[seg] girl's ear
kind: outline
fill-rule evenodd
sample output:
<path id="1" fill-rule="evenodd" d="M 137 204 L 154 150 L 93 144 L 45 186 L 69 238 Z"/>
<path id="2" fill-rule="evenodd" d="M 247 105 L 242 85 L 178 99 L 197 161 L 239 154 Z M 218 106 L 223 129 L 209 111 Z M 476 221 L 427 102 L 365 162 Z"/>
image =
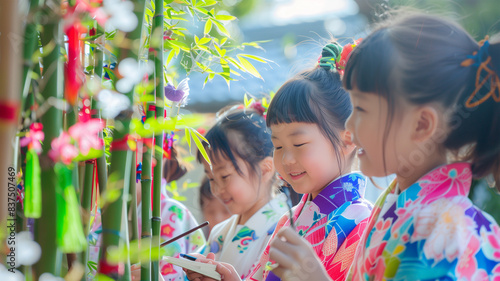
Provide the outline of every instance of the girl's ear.
<path id="1" fill-rule="evenodd" d="M 343 142 L 345 146 L 343 150 L 345 156 L 346 155 L 350 155 L 355 148 L 356 147 L 352 140 L 352 135 L 350 131 L 346 130 L 343 130 L 341 134 L 341 139 Z"/>
<path id="2" fill-rule="evenodd" d="M 418 109 L 415 113 L 414 125 L 412 126 L 411 139 L 416 142 L 425 142 L 429 140 L 433 137 L 437 130 L 439 125 L 439 121 L 440 115 L 437 110 L 437 109 L 432 106 L 425 106 Z"/>
<path id="3" fill-rule="evenodd" d="M 260 166 L 262 173 L 262 178 L 264 181 L 265 182 L 269 181 L 271 178 L 275 176 L 275 169 L 273 159 L 273 158 L 269 156 L 265 158 L 260 162 Z"/>

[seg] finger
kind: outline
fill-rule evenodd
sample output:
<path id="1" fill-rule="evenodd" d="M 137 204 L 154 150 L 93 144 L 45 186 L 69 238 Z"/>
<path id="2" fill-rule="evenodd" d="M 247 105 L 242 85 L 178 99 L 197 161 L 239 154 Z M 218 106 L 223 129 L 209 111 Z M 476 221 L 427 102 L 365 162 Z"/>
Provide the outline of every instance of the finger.
<path id="1" fill-rule="evenodd" d="M 284 227 L 278 231 L 277 236 L 281 240 L 283 240 L 283 238 L 288 242 L 293 245 L 301 245 L 305 243 L 303 242 L 307 243 L 307 241 L 300 236 L 290 227 Z"/>
<path id="2" fill-rule="evenodd" d="M 190 256 L 194 257 L 198 259 L 199 258 L 207 258 L 203 255 L 198 253 L 189 253 L 189 257 Z"/>
<path id="3" fill-rule="evenodd" d="M 270 248 L 269 252 L 269 256 L 271 260 L 272 260 L 279 264 L 278 268 L 286 269 L 290 269 L 294 268 L 294 266 L 298 261 L 294 261 L 294 259 L 290 256 L 275 248 Z"/>
<path id="4" fill-rule="evenodd" d="M 284 276 L 285 271 L 289 270 L 287 269 L 282 267 L 278 267 L 272 270 L 272 272 L 282 280 L 284 280 L 283 276 Z"/>
<path id="5" fill-rule="evenodd" d="M 186 274 L 186 275 L 188 279 L 192 281 L 196 279 L 201 280 L 204 276 L 196 272 L 190 271 L 191 272 Z"/>
<path id="6" fill-rule="evenodd" d="M 299 249 L 297 246 L 293 245 L 287 241 L 280 240 L 278 236 L 278 239 L 273 239 L 270 244 L 270 249 L 275 249 L 279 251 L 292 258 L 294 258 L 298 261 L 301 257 L 298 255 L 300 254 Z"/>
<path id="7" fill-rule="evenodd" d="M 135 270 L 140 269 L 140 264 L 135 264 L 131 265 L 131 270 Z"/>
<path id="8" fill-rule="evenodd" d="M 213 253 L 208 253 L 206 257 L 208 259 L 216 260 L 215 259 L 215 254 Z"/>

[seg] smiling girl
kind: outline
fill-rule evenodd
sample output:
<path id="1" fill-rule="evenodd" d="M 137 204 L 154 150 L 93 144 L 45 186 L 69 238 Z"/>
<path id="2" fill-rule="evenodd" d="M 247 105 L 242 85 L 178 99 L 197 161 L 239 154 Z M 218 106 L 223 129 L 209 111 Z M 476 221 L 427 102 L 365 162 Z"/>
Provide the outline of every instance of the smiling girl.
<path id="1" fill-rule="evenodd" d="M 211 145 L 206 147 L 213 165 L 209 165 L 199 153 L 198 159 L 204 166 L 205 173 L 209 180 L 212 193 L 235 215 L 213 227 L 204 253 L 213 252 L 217 259 L 224 262 L 231 262 L 235 267 L 239 277 L 245 278 L 254 268 L 276 226 L 278 220 L 288 209 L 286 203 L 286 197 L 282 194 L 275 196 L 273 191 L 276 180 L 276 174 L 272 159 L 273 146 L 263 117 L 253 110 L 232 109 L 219 116 L 217 123 L 207 132 L 205 137 Z"/>
<path id="2" fill-rule="evenodd" d="M 346 68 L 343 85 L 350 91 L 354 109 L 346 124 L 356 145 L 362 172 L 368 176 L 383 176 L 394 173 L 397 177 L 378 199 L 371 215 L 368 226 L 359 244 L 347 280 L 500 280 L 500 228 L 493 218 L 473 204 L 468 197 L 473 178 L 490 177 L 490 184 L 500 190 L 500 43 L 489 42 L 487 38 L 478 43 L 458 25 L 441 17 L 424 14 L 406 12 L 382 25 L 372 33 L 354 50 Z M 281 244 L 273 244 L 276 253 L 288 252 L 306 259 L 313 256 L 307 244 L 288 229 L 278 233 L 279 237 L 289 242 Z M 311 276 L 289 275 L 288 280 L 330 280 L 324 272 Z M 287 276 L 293 267 L 293 259 L 279 276 Z M 320 262 L 312 259 L 311 267 Z"/>
<path id="3" fill-rule="evenodd" d="M 308 259 L 301 259 L 300 254 L 294 256 L 298 262 L 290 265 L 288 258 L 294 249 L 290 246 L 270 260 L 274 250 L 267 246 L 255 270 L 248 276 L 247 280 L 280 280 L 274 273 L 293 266 L 296 273 L 324 272 L 335 280 L 341 280 L 345 278 L 354 256 L 354 251 L 364 229 L 371 210 L 371 204 L 363 198 L 366 182 L 365 176 L 351 170 L 351 165 L 355 155 L 350 133 L 345 130 L 344 124 L 352 109 L 349 95 L 342 87 L 337 63 L 343 48 L 337 44 L 328 44 L 323 50 L 319 66 L 304 72 L 286 82 L 277 92 L 268 109 L 266 122 L 272 133 L 272 141 L 274 148 L 274 164 L 281 177 L 290 184 L 296 192 L 304 194 L 298 205 L 293 208 L 292 217 L 287 214 L 281 218 L 274 234 L 282 228 L 293 226 L 295 231 L 312 247 L 312 255 L 322 263 L 316 267 L 311 267 Z M 217 271 L 223 276 L 223 280 L 240 280 L 230 263 L 214 262 L 209 255 L 208 259 L 200 257 L 199 261 L 217 264 Z M 199 274 L 188 270 L 188 279 L 193 280 L 211 280 Z M 272 243 L 283 244 L 283 240 L 272 238 Z"/>

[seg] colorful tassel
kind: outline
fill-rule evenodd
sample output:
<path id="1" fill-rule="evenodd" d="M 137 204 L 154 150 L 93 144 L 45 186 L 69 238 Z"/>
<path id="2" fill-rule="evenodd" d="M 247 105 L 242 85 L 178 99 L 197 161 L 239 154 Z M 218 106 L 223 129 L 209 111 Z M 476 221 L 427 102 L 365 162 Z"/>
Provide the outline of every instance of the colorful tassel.
<path id="1" fill-rule="evenodd" d="M 75 253 L 82 252 L 87 246 L 86 240 L 83 229 L 79 210 L 79 206 L 75 190 L 72 184 L 72 171 L 66 166 L 58 162 L 55 166 L 55 170 L 58 177 L 58 184 L 56 188 L 57 220 L 56 241 L 63 253 Z"/>
<path id="2" fill-rule="evenodd" d="M 24 213 L 27 218 L 41 218 L 41 206 L 42 202 L 41 195 L 41 171 L 38 156 L 34 149 L 28 149 L 27 153 L 26 162 L 25 187 Z"/>

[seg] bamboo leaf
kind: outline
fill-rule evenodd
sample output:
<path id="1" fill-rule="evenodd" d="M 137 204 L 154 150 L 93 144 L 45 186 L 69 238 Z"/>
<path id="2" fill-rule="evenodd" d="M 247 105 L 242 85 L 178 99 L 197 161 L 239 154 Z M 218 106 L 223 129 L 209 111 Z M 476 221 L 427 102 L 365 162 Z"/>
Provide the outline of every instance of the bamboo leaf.
<path id="1" fill-rule="evenodd" d="M 243 57 L 239 55 L 237 55 L 238 58 L 240 62 L 244 69 L 243 70 L 258 78 L 260 78 L 262 79 L 261 75 L 259 73 L 251 63 Z"/>
<path id="2" fill-rule="evenodd" d="M 190 150 L 191 152 L 191 136 L 189 130 L 189 129 L 187 126 L 185 129 L 185 133 L 186 139 Z"/>
<path id="3" fill-rule="evenodd" d="M 195 130 L 191 128 L 188 130 L 191 132 L 191 136 L 193 139 L 199 151 L 210 166 L 211 166 L 211 162 L 205 149 L 205 148 L 198 137 L 198 135 L 199 133 Z"/>
<path id="4" fill-rule="evenodd" d="M 240 54 L 240 56 L 246 57 L 252 59 L 263 63 L 267 63 L 268 62 L 264 59 L 260 57 L 252 55 L 246 54 Z"/>
<path id="5" fill-rule="evenodd" d="M 228 36 L 226 37 L 231 37 L 230 34 L 226 28 L 219 22 L 215 20 L 213 20 L 213 22 L 218 28 L 219 32 L 223 35 Z"/>
<path id="6" fill-rule="evenodd" d="M 208 144 L 209 143 L 207 139 L 200 133 L 195 129 L 193 127 L 191 130 L 201 139 Z"/>
<path id="7" fill-rule="evenodd" d="M 205 24 L 204 29 L 204 33 L 205 35 L 209 33 L 212 27 L 212 20 L 210 19 L 209 18 Z"/>
<path id="8" fill-rule="evenodd" d="M 250 99 L 249 101 L 248 96 L 246 92 L 244 95 L 244 105 L 246 109 L 249 105 L 250 103 Z"/>
<path id="9" fill-rule="evenodd" d="M 224 57 L 224 54 L 225 56 L 227 50 L 225 49 L 221 49 L 218 45 L 214 44 L 214 46 L 216 50 L 219 55 L 219 56 Z"/>
<path id="10" fill-rule="evenodd" d="M 200 39 L 197 43 L 199 45 L 203 45 L 211 41 L 211 39 L 206 37 L 204 37 Z"/>
<path id="11" fill-rule="evenodd" d="M 226 57 L 227 60 L 236 67 L 241 70 L 244 70 L 243 66 L 236 60 L 234 58 L 230 57 Z"/>
<path id="12" fill-rule="evenodd" d="M 204 0 L 206 1 L 201 1 L 205 3 L 203 4 L 198 5 L 202 7 L 211 6 L 217 4 L 217 1 L 215 0 Z"/>
<path id="13" fill-rule="evenodd" d="M 217 15 L 215 18 L 218 20 L 224 20 L 231 21 L 236 19 L 236 17 L 229 15 Z"/>
<path id="14" fill-rule="evenodd" d="M 166 63 L 167 67 L 173 58 L 174 58 L 175 52 L 170 51 L 167 58 Z"/>

